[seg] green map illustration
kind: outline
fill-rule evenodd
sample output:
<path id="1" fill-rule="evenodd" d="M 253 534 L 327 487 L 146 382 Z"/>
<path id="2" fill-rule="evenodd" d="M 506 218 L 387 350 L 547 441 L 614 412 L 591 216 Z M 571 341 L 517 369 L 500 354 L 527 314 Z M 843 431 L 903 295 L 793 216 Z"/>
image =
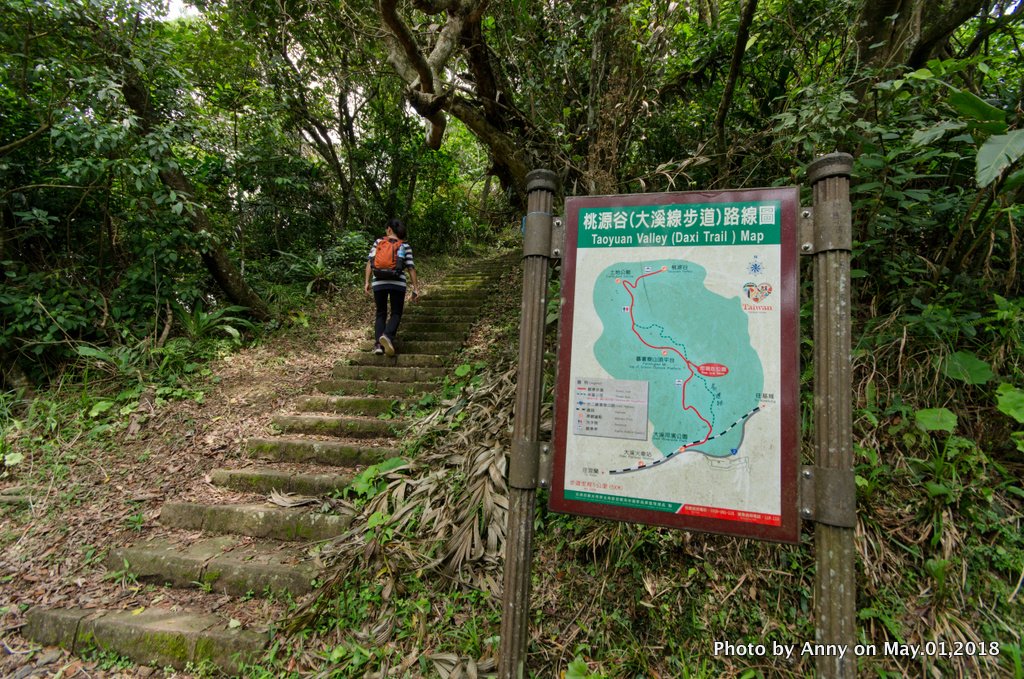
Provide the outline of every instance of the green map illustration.
<path id="1" fill-rule="evenodd" d="M 698 454 L 713 458 L 730 458 L 741 454 L 746 420 L 757 414 L 764 383 L 764 369 L 748 333 L 748 315 L 743 311 L 740 297 L 727 298 L 706 288 L 704 267 L 685 260 L 661 260 L 645 262 L 620 262 L 607 267 L 597 276 L 593 291 L 593 303 L 603 326 L 593 354 L 603 369 L 614 379 L 648 381 L 648 416 L 651 426 L 651 443 L 664 457 L 653 462 L 609 471 L 614 474 L 651 470 L 677 456 Z"/>

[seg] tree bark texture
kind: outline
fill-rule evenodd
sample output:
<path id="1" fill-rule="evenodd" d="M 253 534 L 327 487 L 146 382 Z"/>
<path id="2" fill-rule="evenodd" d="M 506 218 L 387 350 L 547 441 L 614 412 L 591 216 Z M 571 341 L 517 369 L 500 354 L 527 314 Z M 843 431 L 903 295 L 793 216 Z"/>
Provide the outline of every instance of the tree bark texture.
<path id="1" fill-rule="evenodd" d="M 857 51 L 860 62 L 878 68 L 884 68 L 901 65 L 911 68 L 921 68 L 931 58 L 937 55 L 957 28 L 982 11 L 985 6 L 984 0 L 865 0 L 857 24 Z"/>

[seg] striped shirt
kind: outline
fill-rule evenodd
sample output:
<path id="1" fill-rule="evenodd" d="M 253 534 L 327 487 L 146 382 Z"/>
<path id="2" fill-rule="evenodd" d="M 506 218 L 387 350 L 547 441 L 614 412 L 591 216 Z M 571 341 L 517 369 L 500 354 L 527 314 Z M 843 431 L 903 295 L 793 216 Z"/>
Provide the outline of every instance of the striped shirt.
<path id="1" fill-rule="evenodd" d="M 372 285 L 373 290 L 382 289 L 380 290 L 398 288 L 405 289 L 407 286 L 407 278 L 406 271 L 415 268 L 411 246 L 407 242 L 403 242 L 398 251 L 398 256 L 404 260 L 404 267 L 398 280 L 384 280 L 378 281 L 374 275 Z M 378 238 L 373 244 L 369 253 L 368 257 L 371 267 L 376 254 L 377 245 L 385 238 Z"/>

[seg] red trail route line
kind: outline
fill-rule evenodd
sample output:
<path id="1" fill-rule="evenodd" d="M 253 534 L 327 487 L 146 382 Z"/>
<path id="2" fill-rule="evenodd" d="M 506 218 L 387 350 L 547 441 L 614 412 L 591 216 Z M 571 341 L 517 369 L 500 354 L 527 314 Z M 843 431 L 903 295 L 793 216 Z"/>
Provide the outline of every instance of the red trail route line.
<path id="1" fill-rule="evenodd" d="M 681 352 L 673 346 L 657 346 L 647 342 L 637 329 L 634 314 L 635 297 L 632 291 L 637 289 L 639 283 L 642 279 L 662 273 L 668 269 L 664 265 L 661 269 L 641 275 L 632 282 L 628 280 L 620 279 L 622 285 L 630 298 L 629 312 L 632 331 L 643 344 L 649 348 L 662 351 L 670 351 L 676 354 L 685 362 L 690 374 L 683 382 L 682 387 L 681 408 L 685 411 L 692 411 L 708 427 L 707 432 L 701 441 L 682 446 L 677 450 L 681 453 L 692 447 L 701 445 L 708 441 L 712 434 L 712 425 L 695 407 L 686 405 L 686 387 L 695 374 L 694 364 Z"/>

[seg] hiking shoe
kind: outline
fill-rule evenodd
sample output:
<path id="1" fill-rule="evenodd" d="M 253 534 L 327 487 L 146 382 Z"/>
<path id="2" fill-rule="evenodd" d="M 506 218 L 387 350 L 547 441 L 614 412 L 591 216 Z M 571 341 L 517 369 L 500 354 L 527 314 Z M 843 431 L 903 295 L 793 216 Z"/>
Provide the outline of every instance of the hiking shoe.
<path id="1" fill-rule="evenodd" d="M 391 340 L 386 335 L 382 335 L 379 339 L 379 343 L 383 348 L 384 353 L 389 356 L 394 356 L 396 352 L 393 344 Z"/>
<path id="2" fill-rule="evenodd" d="M 373 350 L 373 354 L 378 355 L 383 355 L 384 353 L 384 349 L 379 342 L 375 344 Z"/>

